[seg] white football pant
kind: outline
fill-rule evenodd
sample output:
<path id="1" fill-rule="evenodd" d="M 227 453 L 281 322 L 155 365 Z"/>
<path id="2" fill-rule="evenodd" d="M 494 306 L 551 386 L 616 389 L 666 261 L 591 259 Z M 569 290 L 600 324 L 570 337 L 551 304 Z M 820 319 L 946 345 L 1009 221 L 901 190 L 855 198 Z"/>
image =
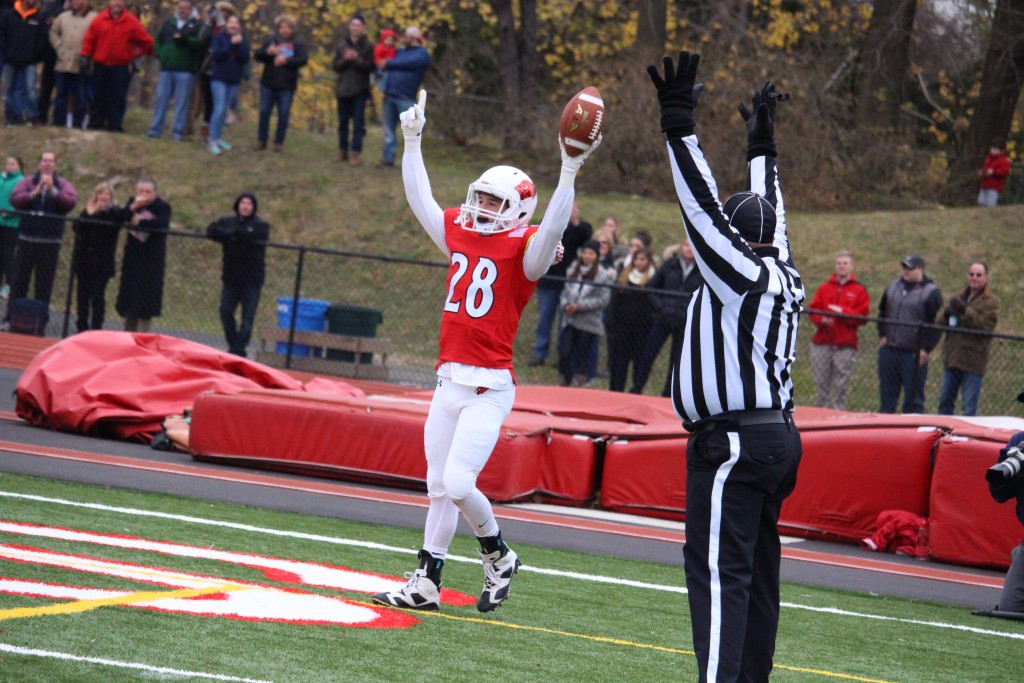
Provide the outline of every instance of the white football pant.
<path id="1" fill-rule="evenodd" d="M 516 390 L 487 390 L 477 394 L 478 388 L 456 384 L 447 378 L 439 378 L 425 425 L 424 436 L 429 504 L 424 533 L 424 549 L 436 557 L 443 559 L 454 536 L 460 509 L 477 536 L 493 536 L 499 532 L 490 502 L 476 487 L 477 477 L 487 462 L 499 437 L 502 423 L 512 410 Z"/>

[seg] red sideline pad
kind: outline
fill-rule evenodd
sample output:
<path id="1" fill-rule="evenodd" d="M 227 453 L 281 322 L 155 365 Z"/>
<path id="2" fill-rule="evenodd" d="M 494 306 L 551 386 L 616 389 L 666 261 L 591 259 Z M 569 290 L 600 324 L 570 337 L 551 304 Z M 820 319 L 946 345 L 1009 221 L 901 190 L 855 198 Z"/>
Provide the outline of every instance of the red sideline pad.
<path id="1" fill-rule="evenodd" d="M 666 439 L 639 441 L 622 440 L 610 442 L 606 446 L 601 492 L 601 505 L 611 510 L 675 520 L 684 519 L 686 466 L 685 457 L 687 438 Z"/>
<path id="2" fill-rule="evenodd" d="M 783 504 L 779 525 L 791 533 L 809 533 L 815 535 L 834 535 L 854 541 L 873 535 L 879 512 L 894 509 L 908 511 L 927 518 L 932 451 L 942 434 L 938 429 L 912 426 L 873 426 L 871 416 L 863 416 L 859 425 L 828 429 L 802 428 L 803 458 L 800 466 L 796 490 Z"/>
<path id="3" fill-rule="evenodd" d="M 433 391 L 413 391 L 398 395 L 356 398 L 257 390 L 231 396 L 203 395 L 195 399 L 189 445 L 198 459 L 226 459 L 260 467 L 323 473 L 339 477 L 425 488 L 425 469 L 422 430 Z M 517 387 L 516 403 L 492 455 L 477 484 L 492 500 L 505 501 L 535 497 L 552 502 L 583 504 L 594 498 L 600 474 L 596 443 L 614 437 L 647 440 L 679 436 L 683 430 L 666 399 L 589 390 L 536 386 Z"/>
<path id="4" fill-rule="evenodd" d="M 321 473 L 351 479 L 424 487 L 425 473 L 422 431 L 429 405 L 430 392 L 412 392 L 401 396 L 353 398 L 279 391 L 252 391 L 230 396 L 210 394 L 198 397 L 194 406 L 189 445 L 198 459 L 226 459 L 256 466 Z M 536 495 L 545 500 L 581 504 L 593 497 L 598 476 L 594 439 L 613 430 L 628 432 L 645 430 L 645 425 L 596 419 L 597 411 L 579 409 L 586 399 L 570 402 L 557 398 L 548 405 L 574 405 L 572 417 L 557 417 L 549 411 L 515 409 L 505 423 L 495 450 L 477 482 L 481 490 L 495 501 L 519 500 Z M 525 390 L 526 400 L 536 402 L 535 391 Z"/>
<path id="5" fill-rule="evenodd" d="M 1012 548 L 1019 544 L 1022 532 L 1014 510 L 1014 500 L 999 505 L 991 496 L 984 475 L 985 471 L 996 462 L 999 451 L 1009 438 L 998 441 L 958 437 L 947 437 L 940 440 L 931 486 L 931 498 L 932 508 L 929 520 L 929 539 L 934 559 L 960 564 L 1008 567 Z"/>

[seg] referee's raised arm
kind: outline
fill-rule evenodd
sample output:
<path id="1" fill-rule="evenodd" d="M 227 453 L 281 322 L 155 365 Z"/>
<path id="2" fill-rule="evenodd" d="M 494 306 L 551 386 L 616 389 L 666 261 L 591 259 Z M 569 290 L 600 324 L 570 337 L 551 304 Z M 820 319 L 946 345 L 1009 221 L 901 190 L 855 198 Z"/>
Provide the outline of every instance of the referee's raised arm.
<path id="1" fill-rule="evenodd" d="M 681 354 L 673 364 L 673 403 L 690 435 L 686 452 L 687 536 L 684 553 L 693 642 L 702 681 L 769 680 L 778 626 L 780 548 L 777 523 L 783 500 L 792 492 L 802 451 L 800 437 L 791 417 L 795 406 L 791 376 L 800 308 L 806 294 L 791 258 L 776 163 L 777 150 L 774 136 L 775 86 L 767 82 L 753 95 L 753 112 L 739 106 L 747 127 L 748 189 L 721 203 L 716 182 L 695 134 L 694 109 L 704 86 L 694 83 L 700 56 L 681 51 L 677 63 L 664 59 L 664 76 L 653 66 L 647 68 L 657 92 L 673 180 L 686 230 L 704 281 L 689 303 Z"/>

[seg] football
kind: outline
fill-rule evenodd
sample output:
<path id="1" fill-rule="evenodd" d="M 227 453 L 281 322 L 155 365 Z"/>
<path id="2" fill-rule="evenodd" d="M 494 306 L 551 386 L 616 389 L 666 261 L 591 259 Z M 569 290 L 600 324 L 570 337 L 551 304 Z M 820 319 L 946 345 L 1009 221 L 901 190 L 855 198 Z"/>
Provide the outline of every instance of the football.
<path id="1" fill-rule="evenodd" d="M 598 90 L 591 85 L 575 94 L 567 104 L 561 116 L 559 135 L 569 156 L 574 157 L 584 153 L 602 132 L 605 116 L 604 103 Z"/>

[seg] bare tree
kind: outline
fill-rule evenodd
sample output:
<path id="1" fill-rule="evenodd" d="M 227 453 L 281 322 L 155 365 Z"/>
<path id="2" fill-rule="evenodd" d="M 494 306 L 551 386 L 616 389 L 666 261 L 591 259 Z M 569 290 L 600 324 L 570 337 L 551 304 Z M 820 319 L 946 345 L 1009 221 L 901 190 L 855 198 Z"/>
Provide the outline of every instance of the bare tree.
<path id="1" fill-rule="evenodd" d="M 652 61 L 662 55 L 667 38 L 666 24 L 667 14 L 667 0 L 643 0 L 638 3 L 638 18 L 635 48 L 636 53 L 641 60 Z"/>
<path id="2" fill-rule="evenodd" d="M 502 80 L 502 97 L 510 123 L 503 128 L 506 147 L 522 143 L 524 139 L 522 132 L 528 128 L 529 103 L 536 102 L 541 76 L 541 65 L 537 47 L 537 35 L 538 23 L 535 0 L 519 0 L 520 20 L 517 26 L 512 0 L 490 0 L 497 19 Z M 528 141 L 533 136 L 524 136 Z"/>
<path id="3" fill-rule="evenodd" d="M 972 202 L 977 192 L 977 172 L 992 141 L 1007 139 L 1024 80 L 1024 0 L 998 0 L 994 16 L 983 67 L 979 97 L 969 127 L 959 154 L 951 165 L 948 183 L 948 197 L 951 202 L 959 204 Z"/>
<path id="4" fill-rule="evenodd" d="M 863 47 L 860 52 L 856 72 L 854 109 L 860 128 L 873 131 L 898 131 L 900 127 L 900 112 L 906 97 L 905 87 L 910 63 L 909 50 L 917 4 L 916 0 L 876 0 Z"/>

